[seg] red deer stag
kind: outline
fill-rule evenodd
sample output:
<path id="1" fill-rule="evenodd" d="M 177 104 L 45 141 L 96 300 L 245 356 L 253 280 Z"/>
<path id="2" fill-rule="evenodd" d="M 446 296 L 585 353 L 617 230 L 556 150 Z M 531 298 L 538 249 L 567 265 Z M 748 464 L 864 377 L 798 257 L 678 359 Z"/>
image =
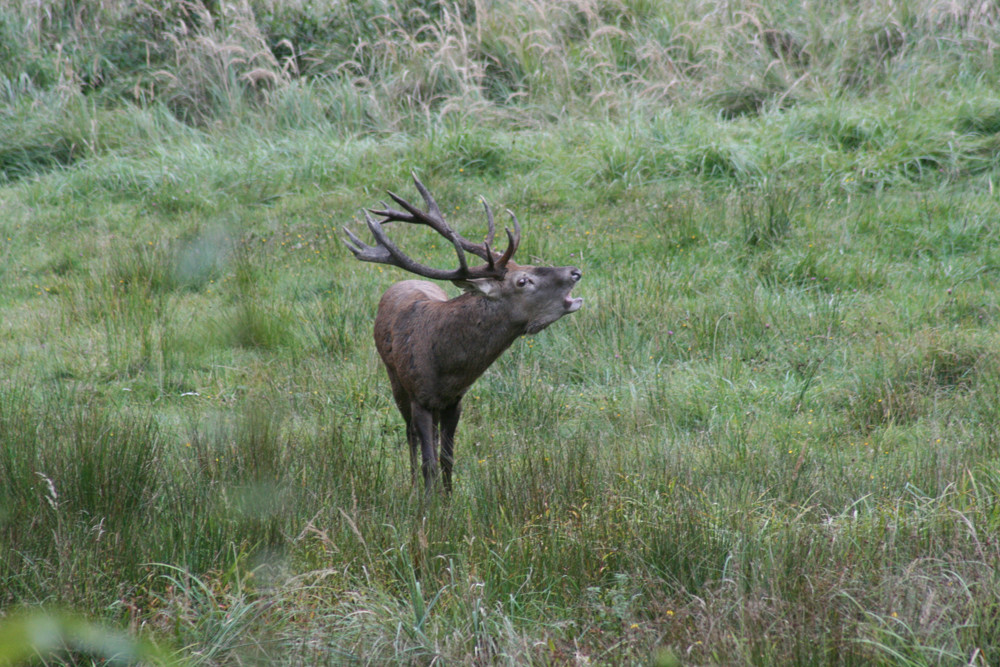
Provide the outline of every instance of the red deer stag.
<path id="1" fill-rule="evenodd" d="M 445 491 L 451 493 L 455 431 L 460 417 L 462 397 L 475 380 L 521 335 L 537 333 L 566 314 L 577 311 L 584 301 L 569 294 L 583 273 L 576 267 L 538 267 L 511 262 L 520 242 L 520 226 L 515 215 L 509 211 L 515 230 L 506 229 L 508 245 L 502 254 L 493 252 L 494 222 L 490 207 L 483 201 L 488 224 L 486 240 L 480 244 L 468 241 L 449 227 L 432 195 L 414 174 L 415 185 L 427 205 L 425 212 L 392 192 L 387 193 L 404 211 L 390 209 L 365 211 L 366 222 L 377 244 L 369 247 L 346 228 L 346 244 L 358 260 L 392 265 L 426 278 L 451 281 L 465 292 L 451 300 L 436 283 L 410 279 L 392 285 L 380 299 L 374 326 L 375 344 L 387 370 L 396 404 L 405 421 L 414 484 L 419 460 L 426 488 L 430 488 L 439 475 L 439 464 Z M 395 221 L 427 225 L 449 241 L 456 250 L 459 268 L 446 271 L 421 264 L 404 254 L 386 235 L 383 225 Z M 467 266 L 467 251 L 485 261 L 482 266 Z M 384 218 L 378 222 L 369 212 Z"/>

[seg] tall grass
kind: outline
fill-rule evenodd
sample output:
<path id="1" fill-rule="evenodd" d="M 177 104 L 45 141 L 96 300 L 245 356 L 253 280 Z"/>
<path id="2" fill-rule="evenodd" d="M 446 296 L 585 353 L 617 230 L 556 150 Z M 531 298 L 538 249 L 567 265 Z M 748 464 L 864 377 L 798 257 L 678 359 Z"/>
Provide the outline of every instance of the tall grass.
<path id="1" fill-rule="evenodd" d="M 998 306 L 996 11 L 982 3 L 656 3 L 639 1 L 398 3 L 36 3 L 0 8 L 0 446 L 0 639 L 48 627 L 43 639 L 0 646 L 0 664 L 35 650 L 54 665 L 109 658 L 189 662 L 573 664 L 995 664 L 998 602 Z M 458 438 L 455 494 L 427 497 L 411 488 L 402 427 L 369 336 L 377 296 L 403 274 L 355 262 L 339 242 L 340 225 L 360 226 L 358 210 L 405 186 L 416 169 L 464 235 L 484 231 L 478 197 L 516 211 L 525 229 L 520 260 L 582 266 L 585 309 L 511 348 L 468 393 Z M 442 267 L 455 258 L 429 234 L 400 229 L 400 244 Z"/>
<path id="2" fill-rule="evenodd" d="M 3 163 L 7 178 L 74 161 L 102 147 L 91 138 L 74 136 L 67 121 L 79 95 L 110 104 L 164 105 L 177 119 L 199 126 L 243 122 L 256 109 L 269 109 L 271 122 L 335 127 L 350 135 L 419 129 L 429 121 L 481 121 L 525 127 L 567 118 L 626 119 L 634 114 L 653 115 L 658 109 L 700 107 L 726 118 L 754 117 L 760 113 L 846 99 L 900 99 L 906 111 L 923 106 L 954 81 L 989 91 L 995 81 L 995 11 L 988 6 L 920 0 L 875 4 L 825 3 L 803 9 L 783 3 L 668 3 L 588 1 L 486 4 L 470 1 L 401 3 L 374 1 L 358 3 L 172 2 L 157 7 L 124 3 L 51 3 L 42 10 L 30 5 L 5 9 L 3 95 L 14 109 L 39 108 L 33 101 L 46 97 L 45 113 L 21 124 L 35 129 L 4 149 Z M 964 127 L 977 127 L 974 117 Z"/>

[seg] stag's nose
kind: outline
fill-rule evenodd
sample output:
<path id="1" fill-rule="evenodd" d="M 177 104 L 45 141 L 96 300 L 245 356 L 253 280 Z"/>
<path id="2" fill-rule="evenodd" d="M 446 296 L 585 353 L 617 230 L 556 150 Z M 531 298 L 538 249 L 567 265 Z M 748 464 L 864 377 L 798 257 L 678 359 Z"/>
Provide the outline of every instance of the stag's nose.
<path id="1" fill-rule="evenodd" d="M 571 279 L 575 282 L 577 282 L 581 279 L 582 275 L 582 271 L 574 266 L 570 272 Z"/>

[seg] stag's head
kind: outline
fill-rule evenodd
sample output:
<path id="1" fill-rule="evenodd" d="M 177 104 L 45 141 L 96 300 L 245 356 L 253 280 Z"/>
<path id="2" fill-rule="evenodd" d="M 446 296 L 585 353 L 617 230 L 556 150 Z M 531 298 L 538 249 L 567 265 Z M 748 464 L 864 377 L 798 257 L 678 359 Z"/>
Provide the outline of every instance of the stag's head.
<path id="1" fill-rule="evenodd" d="M 359 260 L 393 265 L 426 278 L 451 281 L 466 291 L 502 305 L 510 323 L 523 327 L 527 334 L 537 333 L 563 316 L 576 311 L 583 305 L 583 299 L 570 296 L 572 290 L 583 274 L 577 267 L 543 267 L 517 264 L 511 261 L 519 246 L 521 235 L 520 225 L 514 213 L 508 210 L 513 223 L 513 230 L 506 228 L 507 246 L 503 253 L 497 253 L 492 248 L 495 232 L 494 216 L 487 203 L 483 201 L 488 227 L 486 239 L 478 244 L 464 238 L 447 225 L 439 207 L 424 185 L 414 176 L 414 181 L 428 208 L 425 212 L 392 192 L 387 193 L 404 211 L 388 208 L 365 211 L 366 222 L 376 242 L 376 246 L 367 246 L 345 227 L 348 238 L 347 245 Z M 451 242 L 456 251 L 459 267 L 452 270 L 443 270 L 423 265 L 404 254 L 386 235 L 383 225 L 395 221 L 428 225 Z M 465 252 L 471 253 L 485 261 L 482 265 L 469 267 Z M 382 216 L 383 220 L 375 220 L 369 213 Z"/>
<path id="2" fill-rule="evenodd" d="M 508 262 L 503 278 L 482 278 L 457 282 L 466 291 L 482 294 L 484 298 L 505 302 L 511 322 L 524 325 L 526 334 L 535 334 L 565 315 L 580 310 L 584 299 L 571 296 L 571 291 L 582 275 L 581 270 L 573 266 L 553 267 L 520 265 Z"/>

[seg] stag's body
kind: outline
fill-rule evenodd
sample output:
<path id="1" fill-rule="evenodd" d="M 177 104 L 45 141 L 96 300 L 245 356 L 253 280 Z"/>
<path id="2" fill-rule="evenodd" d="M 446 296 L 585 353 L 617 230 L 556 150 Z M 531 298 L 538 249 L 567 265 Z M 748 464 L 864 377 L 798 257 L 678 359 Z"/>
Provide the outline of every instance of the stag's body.
<path id="1" fill-rule="evenodd" d="M 417 470 L 421 468 L 426 481 L 437 476 L 439 462 L 445 488 L 450 490 L 454 452 L 454 435 L 461 412 L 461 400 L 468 388 L 516 338 L 487 301 L 468 293 L 451 300 L 437 284 L 409 279 L 389 288 L 380 301 L 374 329 L 376 347 L 386 367 L 396 404 L 406 423 L 411 460 L 411 473 L 415 482 Z"/>
<path id="2" fill-rule="evenodd" d="M 420 468 L 427 486 L 441 473 L 446 491 L 450 491 L 454 456 L 454 436 L 461 412 L 461 399 L 476 379 L 521 335 L 537 333 L 564 315 L 580 309 L 583 299 L 572 298 L 569 293 L 582 274 L 577 268 L 520 266 L 509 261 L 519 244 L 520 231 L 515 217 L 515 233 L 508 232 L 509 246 L 502 256 L 495 255 L 489 246 L 493 236 L 493 216 L 486 206 L 490 229 L 487 242 L 473 245 L 446 226 L 437 205 L 418 179 L 414 179 L 430 210 L 425 213 L 390 193 L 410 214 L 390 210 L 374 211 L 387 217 L 380 223 L 366 216 L 378 246 L 366 246 L 348 231 L 352 243 L 347 244 L 359 259 L 395 265 L 426 277 L 452 280 L 467 291 L 451 300 L 437 284 L 418 280 L 405 280 L 390 287 L 380 300 L 374 330 L 376 347 L 386 367 L 396 405 L 404 418 L 411 457 L 411 471 L 414 481 Z M 458 253 L 460 268 L 450 272 L 424 267 L 404 255 L 386 238 L 380 224 L 395 220 L 428 224 L 452 241 Z M 464 256 L 466 249 L 488 261 L 486 266 L 468 269 Z"/>
<path id="3" fill-rule="evenodd" d="M 388 370 L 397 402 L 414 400 L 429 410 L 441 411 L 460 401 L 468 388 L 521 333 L 505 319 L 496 303 L 472 294 L 463 294 L 451 300 L 438 285 L 425 281 L 407 280 L 391 286 L 380 300 L 374 330 L 376 347 Z"/>

